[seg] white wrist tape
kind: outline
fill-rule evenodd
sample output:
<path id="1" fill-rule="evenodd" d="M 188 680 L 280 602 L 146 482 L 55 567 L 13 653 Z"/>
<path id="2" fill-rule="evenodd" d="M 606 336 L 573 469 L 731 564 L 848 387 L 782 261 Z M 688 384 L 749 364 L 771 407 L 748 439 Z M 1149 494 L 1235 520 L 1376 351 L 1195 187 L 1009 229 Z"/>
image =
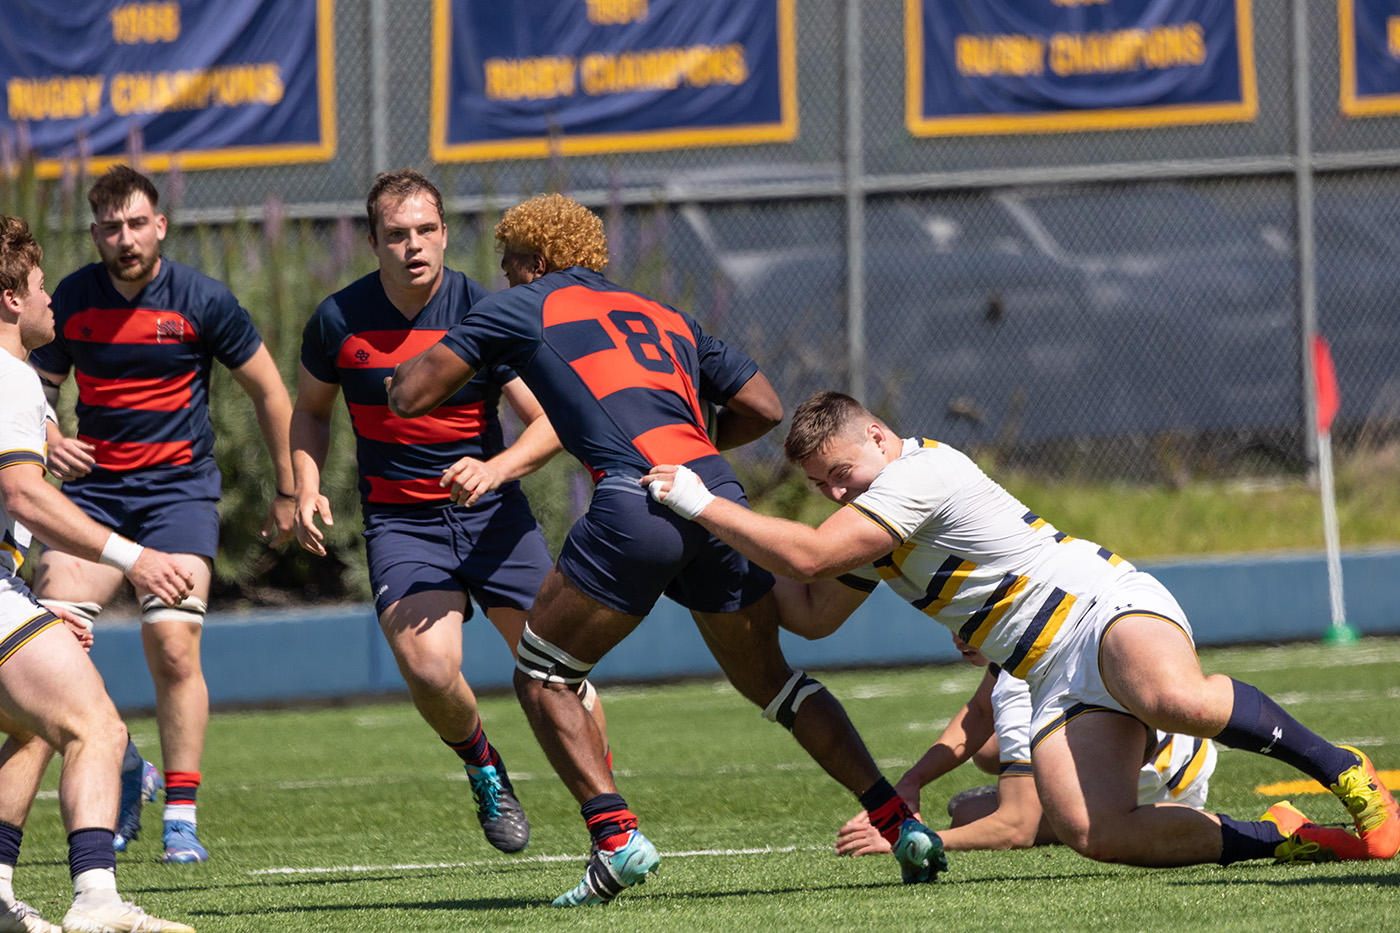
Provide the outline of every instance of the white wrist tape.
<path id="1" fill-rule="evenodd" d="M 660 488 L 660 481 L 654 481 L 648 486 L 654 498 L 661 502 L 686 519 L 694 520 L 716 498 L 708 490 L 698 476 L 686 467 L 679 465 L 670 491 L 663 494 Z"/>
<path id="2" fill-rule="evenodd" d="M 99 559 L 100 563 L 120 569 L 125 575 L 130 573 L 144 548 L 140 545 L 113 532 L 105 544 Z"/>

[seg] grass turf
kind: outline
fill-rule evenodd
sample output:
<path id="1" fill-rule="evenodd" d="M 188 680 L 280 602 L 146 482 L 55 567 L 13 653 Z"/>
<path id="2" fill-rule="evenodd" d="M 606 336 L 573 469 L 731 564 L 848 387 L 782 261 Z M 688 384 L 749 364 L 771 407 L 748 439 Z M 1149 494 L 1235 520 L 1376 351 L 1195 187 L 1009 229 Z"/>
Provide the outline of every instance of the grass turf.
<path id="1" fill-rule="evenodd" d="M 934 885 L 905 887 L 890 856 L 840 860 L 829 851 L 837 827 L 857 809 L 852 799 L 812 763 L 793 740 L 720 682 L 612 688 L 602 683 L 621 789 L 663 855 L 660 875 L 604 908 L 552 911 L 548 901 L 579 881 L 587 841 L 576 806 L 550 770 L 511 696 L 482 698 L 488 733 L 502 751 L 533 824 L 531 847 L 517 856 L 500 855 L 484 843 L 475 820 L 464 774 L 407 702 L 325 709 L 215 714 L 210 724 L 200 799 L 201 837 L 213 855 L 205 865 L 160 865 L 160 806 L 147 805 L 144 833 L 117 862 L 120 890 L 155 914 L 189 922 L 201 933 L 256 931 L 603 929 L 693 931 L 903 929 L 1014 930 L 1400 930 L 1397 862 L 1284 867 L 1265 863 L 1155 870 L 1096 864 L 1060 847 L 1005 853 L 951 853 L 951 871 Z M 1202 666 L 1254 683 L 1327 738 L 1364 748 L 1382 770 L 1400 768 L 1399 639 L 1368 639 L 1348 650 L 1308 645 L 1207 651 Z M 892 780 L 918 756 L 973 689 L 981 673 L 965 666 L 822 673 Z M 57 921 L 71 899 L 53 767 L 30 819 L 15 885 L 19 895 Z M 1223 749 L 1211 789 L 1211 809 L 1254 819 L 1276 798 L 1266 785 L 1297 779 L 1296 771 L 1258 756 Z M 937 829 L 950 794 L 991 779 L 967 766 L 924 791 L 923 812 Z M 1346 817 L 1332 797 L 1294 790 L 1292 800 L 1320 822 Z M 153 720 L 132 718 L 129 725 L 148 758 L 159 755 Z"/>

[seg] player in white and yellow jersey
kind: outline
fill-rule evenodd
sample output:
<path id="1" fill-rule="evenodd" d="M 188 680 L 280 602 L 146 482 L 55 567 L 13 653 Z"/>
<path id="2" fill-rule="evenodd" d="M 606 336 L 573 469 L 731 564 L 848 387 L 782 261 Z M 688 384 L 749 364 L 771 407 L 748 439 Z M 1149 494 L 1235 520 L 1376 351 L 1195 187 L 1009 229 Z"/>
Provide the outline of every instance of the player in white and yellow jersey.
<path id="1" fill-rule="evenodd" d="M 1091 858 L 1153 867 L 1267 858 L 1291 861 L 1390 858 L 1400 849 L 1400 809 L 1364 753 L 1323 741 L 1254 687 L 1220 674 L 1202 674 L 1184 611 L 1160 583 L 1098 546 L 1057 532 L 984 474 L 969 458 L 943 444 L 898 435 L 850 396 L 821 391 L 796 410 L 784 450 L 825 496 L 844 505 L 816 529 L 715 499 L 693 473 L 661 464 L 641 479 L 655 497 L 764 567 L 788 577 L 789 603 L 812 617 L 814 629 L 834 630 L 862 603 L 874 585 L 874 575 L 856 571 L 870 564 L 896 591 L 1008 671 L 1027 680 L 1033 701 L 1033 768 L 1044 811 L 1060 840 Z M 1283 760 L 1333 790 L 1352 815 L 1358 834 L 1307 824 L 1283 827 L 1275 820 L 1245 822 L 1175 804 L 1139 804 L 1136 778 L 1149 728 L 1195 736 Z"/>
<path id="2" fill-rule="evenodd" d="M 937 740 L 901 778 L 895 788 L 915 812 L 919 811 L 921 789 L 970 760 L 997 776 L 997 783 L 961 791 L 947 802 L 952 828 L 938 831 L 947 851 L 1022 848 L 1059 842 L 1045 818 L 1035 789 L 1031 763 L 1031 733 L 1032 703 L 1027 682 L 990 663 L 981 653 L 954 636 L 954 642 L 966 662 L 989 669 L 971 698 L 952 719 Z M 1210 740 L 1157 731 L 1152 734 L 1138 778 L 1138 800 L 1140 804 L 1176 803 L 1199 808 L 1204 806 L 1218 753 Z M 835 849 L 838 855 L 865 855 L 890 851 L 863 810 L 839 829 Z M 790 627 L 801 635 L 800 623 Z"/>

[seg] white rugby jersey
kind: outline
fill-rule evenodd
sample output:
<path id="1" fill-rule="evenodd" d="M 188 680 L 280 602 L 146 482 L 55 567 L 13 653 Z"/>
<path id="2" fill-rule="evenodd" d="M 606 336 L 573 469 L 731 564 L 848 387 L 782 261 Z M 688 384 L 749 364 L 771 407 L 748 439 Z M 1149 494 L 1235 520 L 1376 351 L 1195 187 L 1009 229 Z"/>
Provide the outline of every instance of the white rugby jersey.
<path id="1" fill-rule="evenodd" d="M 46 463 L 46 404 L 38 374 L 26 363 L 17 359 L 8 352 L 0 350 L 0 470 L 19 463 L 34 463 L 44 467 Z M 30 532 L 9 515 L 0 500 L 0 525 L 3 529 L 3 537 L 0 541 L 0 581 L 7 583 L 17 580 L 16 572 L 23 561 L 31 540 Z"/>
<path id="2" fill-rule="evenodd" d="M 1156 730 L 1153 748 L 1149 759 L 1139 771 L 1138 802 L 1143 805 L 1164 802 L 1182 802 L 1198 807 L 1203 806 L 1208 790 L 1208 783 L 1217 761 L 1217 751 L 1210 740 Z M 993 666 L 992 672 L 996 678 L 991 693 L 991 703 L 998 746 L 1000 775 L 1031 775 L 1031 739 L 1032 705 L 1029 684 Z"/>
<path id="3" fill-rule="evenodd" d="M 901 543 L 883 559 L 839 578 L 850 587 L 870 591 L 881 578 L 916 608 L 940 622 L 995 663 L 1017 677 L 1025 678 L 1042 658 L 1066 623 L 1078 618 L 1109 583 L 1133 569 L 1130 563 L 1096 544 L 1062 534 L 993 481 L 965 454 L 932 440 L 908 438 L 899 458 L 883 467 L 868 490 L 846 505 L 896 536 Z"/>

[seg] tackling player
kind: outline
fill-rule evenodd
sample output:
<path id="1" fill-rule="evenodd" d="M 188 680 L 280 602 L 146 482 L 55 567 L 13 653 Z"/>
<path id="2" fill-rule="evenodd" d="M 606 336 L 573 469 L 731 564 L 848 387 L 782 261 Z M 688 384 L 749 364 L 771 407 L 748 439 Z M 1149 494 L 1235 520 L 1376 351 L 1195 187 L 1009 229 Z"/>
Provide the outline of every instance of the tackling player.
<path id="1" fill-rule="evenodd" d="M 101 260 L 67 276 L 54 293 L 57 338 L 30 356 L 53 404 L 71 370 L 78 384 L 77 438 L 64 438 L 52 424 L 49 435 L 52 468 L 68 494 L 88 515 L 110 524 L 141 543 L 174 553 L 195 579 L 194 592 L 173 608 L 137 587 L 142 609 L 142 640 L 155 688 L 165 787 L 165 862 L 203 862 L 209 855 L 197 836 L 196 800 L 208 713 L 208 692 L 200 664 L 200 639 L 218 541 L 221 477 L 214 459 L 208 395 L 213 361 L 223 363 L 252 401 L 275 473 L 276 490 L 263 532 L 272 547 L 291 539 L 294 506 L 288 436 L 291 403 L 280 374 L 247 313 L 224 285 L 160 254 L 167 226 L 152 182 L 127 166 L 115 166 L 97 180 L 88 195 L 94 218 L 90 231 Z M 34 589 L 45 605 L 62 607 L 90 622 L 114 596 L 124 579 L 115 569 L 60 551 L 44 551 L 39 560 Z M 130 747 L 123 772 L 123 803 L 116 843 L 121 850 L 139 831 L 142 786 L 151 797 L 158 778 Z"/>
<path id="2" fill-rule="evenodd" d="M 528 844 L 529 825 L 496 749 L 486 739 L 472 690 L 462 675 L 463 624 L 472 614 L 469 592 L 515 653 L 528 611 L 551 562 L 545 541 L 517 480 L 542 465 L 561 448 L 529 389 L 508 366 L 490 367 L 461 388 L 431 416 L 408 422 L 389 413 L 384 382 L 394 366 L 436 342 L 489 292 L 461 273 L 443 267 L 447 236 L 441 193 L 425 176 L 410 169 L 379 175 L 368 195 L 369 240 L 380 268 L 323 301 L 304 329 L 298 394 L 291 424 L 297 499 L 296 531 L 303 548 L 324 556 L 324 534 L 316 522 L 333 523 L 329 501 L 320 491 L 320 475 L 329 449 L 331 416 L 342 388 L 355 436 L 371 587 L 381 627 L 420 715 L 464 762 L 486 839 L 501 851 L 516 852 Z M 497 410 L 503 398 L 526 425 L 518 440 L 506 447 Z M 580 694 L 603 730 L 602 706 L 586 681 Z"/>
<path id="3" fill-rule="evenodd" d="M 954 634 L 953 639 L 965 661 L 989 669 L 972 697 L 953 718 L 938 739 L 894 786 L 914 811 L 919 811 L 921 789 L 970 759 L 997 776 L 997 784 L 968 789 L 953 796 L 947 804 L 952 828 L 939 832 L 946 850 L 1012 849 L 1059 842 L 1045 818 L 1034 784 L 1030 750 L 1031 698 L 1027 683 L 996 666 Z M 1137 798 L 1140 804 L 1173 803 L 1203 808 L 1218 755 L 1210 740 L 1156 731 L 1138 776 Z M 890 851 L 863 811 L 840 828 L 835 848 L 836 854 L 857 856 Z"/>
<path id="4" fill-rule="evenodd" d="M 793 604 L 820 620 L 818 627 L 834 631 L 883 579 L 902 596 L 1010 673 L 1028 681 L 1033 702 L 1032 759 L 1036 785 L 1048 820 L 1060 839 L 1087 857 L 1148 867 L 1272 858 L 1287 862 L 1390 858 L 1400 849 L 1400 809 L 1364 753 L 1325 742 L 1255 688 L 1226 676 L 1202 674 L 1184 612 L 1160 583 L 1108 550 L 1058 531 L 993 482 L 965 455 L 933 440 L 900 437 L 850 396 L 822 391 L 799 405 L 784 447 L 788 460 L 801 466 L 822 495 L 844 505 L 819 527 L 752 513 L 708 492 L 695 471 L 666 463 L 642 478 L 654 496 L 761 564 L 794 580 Z M 1173 804 L 1139 805 L 1135 788 L 1150 728 L 1196 736 L 1282 760 L 1329 787 L 1352 815 L 1358 834 L 1308 824 L 1285 827 L 1275 820 L 1246 822 Z"/>
<path id="5" fill-rule="evenodd" d="M 63 755 L 59 795 L 75 898 L 61 925 L 64 931 L 148 931 L 152 933 L 194 933 L 188 925 L 149 916 L 138 906 L 122 901 L 116 887 L 113 839 L 120 789 L 119 772 L 126 731 L 95 667 L 83 649 L 92 640 L 83 619 L 59 610 L 72 629 L 56 613 L 38 605 L 17 573 L 33 534 L 46 544 L 79 555 L 123 575 L 164 604 L 176 604 L 192 591 L 192 574 L 176 557 L 138 544 L 87 517 L 45 479 L 47 404 L 37 376 L 23 363 L 26 353 L 54 338 L 54 321 L 40 266 L 42 251 L 22 220 L 0 214 L 0 452 L 0 683 L 0 728 L 10 735 L 0 752 L 0 930 L 55 933 L 60 929 L 14 895 L 13 876 L 25 822 L 52 747 Z"/>
<path id="6" fill-rule="evenodd" d="M 690 609 L 711 651 L 736 689 L 784 726 L 833 777 L 853 792 L 888 835 L 908 882 L 929 881 L 945 866 L 936 835 L 918 823 L 878 769 L 836 699 L 815 680 L 788 667 L 779 647 L 772 577 L 703 531 L 649 502 L 637 480 L 659 456 L 688 463 L 728 499 L 744 503 L 743 489 L 719 451 L 759 438 L 781 420 L 781 403 L 754 361 L 704 332 L 690 316 L 611 283 L 599 273 L 609 259 L 601 219 L 579 203 L 555 194 L 530 199 L 506 212 L 495 231 L 510 288 L 482 300 L 437 344 L 396 368 L 389 387 L 389 407 L 405 417 L 423 417 L 490 365 L 509 364 L 534 392 L 565 448 L 591 471 L 596 484 L 588 512 L 576 522 L 538 596 L 521 641 L 514 683 L 524 711 L 554 768 L 578 801 L 593 844 L 583 881 L 553 902 L 559 908 L 607 902 L 657 868 L 659 858 L 607 769 L 596 730 L 575 693 L 594 665 L 637 626 L 663 592 Z M 719 405 L 715 443 L 706 433 L 703 400 Z"/>

